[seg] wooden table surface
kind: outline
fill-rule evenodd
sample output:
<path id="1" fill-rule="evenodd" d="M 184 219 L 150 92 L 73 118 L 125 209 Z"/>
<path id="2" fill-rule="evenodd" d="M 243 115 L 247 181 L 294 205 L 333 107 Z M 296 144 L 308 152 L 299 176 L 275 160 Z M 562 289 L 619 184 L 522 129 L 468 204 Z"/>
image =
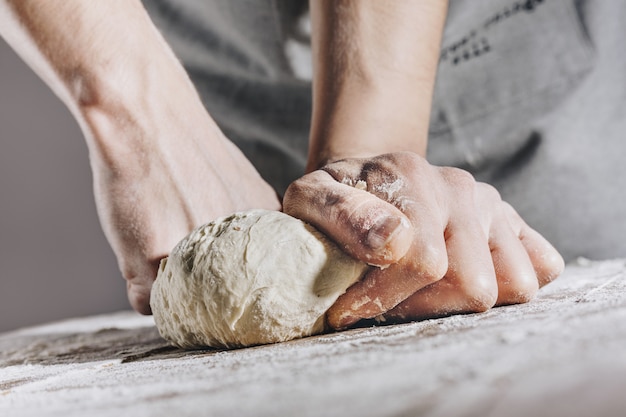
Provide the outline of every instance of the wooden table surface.
<path id="1" fill-rule="evenodd" d="M 563 276 L 542 290 L 530 304 L 498 308 L 485 313 L 388 326 L 363 328 L 272 345 L 229 351 L 210 350 L 185 352 L 168 346 L 157 334 L 152 319 L 127 312 L 69 320 L 0 334 L 0 416 L 320 416 L 596 416 L 626 416 L 626 260 L 596 262 L 582 261 L 568 266 Z"/>

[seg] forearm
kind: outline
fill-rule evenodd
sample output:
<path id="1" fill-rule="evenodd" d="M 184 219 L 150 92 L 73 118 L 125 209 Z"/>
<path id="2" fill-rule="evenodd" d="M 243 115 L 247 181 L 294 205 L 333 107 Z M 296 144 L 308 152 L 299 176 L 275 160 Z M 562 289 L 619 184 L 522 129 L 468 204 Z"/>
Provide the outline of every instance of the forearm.
<path id="1" fill-rule="evenodd" d="M 399 0 L 377 1 L 345 0 L 316 0 L 310 2 L 313 28 L 313 53 L 314 65 L 313 98 L 314 104 L 309 154 L 309 171 L 330 161 L 348 157 L 364 157 L 399 151 L 411 151 L 425 156 L 430 110 L 443 28 L 447 7 L 447 0 Z"/>
<path id="2" fill-rule="evenodd" d="M 150 20 L 139 0 L 84 1 L 80 0 L 5 0 L 0 2 L 0 33 L 53 90 L 68 107 L 84 130 L 93 163 L 117 164 L 120 159 L 135 153 L 148 145 L 145 141 L 147 137 L 157 138 L 149 131 L 166 122 L 176 104 L 181 113 L 189 118 L 191 112 L 204 112 L 203 108 L 188 77 Z"/>

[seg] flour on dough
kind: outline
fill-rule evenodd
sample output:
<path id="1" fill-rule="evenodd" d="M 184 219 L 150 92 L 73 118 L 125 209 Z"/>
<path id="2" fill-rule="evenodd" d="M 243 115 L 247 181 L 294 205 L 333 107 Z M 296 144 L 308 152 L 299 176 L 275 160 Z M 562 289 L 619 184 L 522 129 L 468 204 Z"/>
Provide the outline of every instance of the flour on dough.
<path id="1" fill-rule="evenodd" d="M 206 346 L 217 347 L 238 347 L 280 342 L 320 333 L 324 330 L 325 313 L 341 294 L 362 276 L 368 266 L 349 257 L 327 238 L 311 226 L 297 219 L 276 211 L 254 210 L 229 216 L 197 228 L 174 248 L 170 256 L 162 261 L 151 293 L 151 306 L 158 329 L 162 336 L 177 346 L 191 348 Z"/>

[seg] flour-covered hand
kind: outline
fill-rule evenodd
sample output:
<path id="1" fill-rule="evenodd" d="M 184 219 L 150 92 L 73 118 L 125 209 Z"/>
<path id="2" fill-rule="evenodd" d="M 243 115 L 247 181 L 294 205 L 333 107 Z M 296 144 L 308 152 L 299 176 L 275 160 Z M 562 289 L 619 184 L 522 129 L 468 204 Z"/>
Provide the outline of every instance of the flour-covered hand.
<path id="1" fill-rule="evenodd" d="M 433 166 L 416 153 L 400 152 L 364 159 L 348 159 L 334 162 L 295 181 L 285 195 L 283 206 L 287 213 L 311 223 L 332 238 L 351 255 L 373 266 L 363 280 L 353 285 L 328 311 L 328 323 L 335 328 L 345 328 L 362 319 L 378 317 L 401 321 L 454 314 L 485 311 L 493 306 L 527 302 L 534 296 L 538 288 L 556 278 L 563 270 L 563 260 L 556 250 L 538 233 L 529 227 L 509 204 L 502 201 L 497 191 L 489 185 L 477 182 L 465 171 L 455 168 Z"/>

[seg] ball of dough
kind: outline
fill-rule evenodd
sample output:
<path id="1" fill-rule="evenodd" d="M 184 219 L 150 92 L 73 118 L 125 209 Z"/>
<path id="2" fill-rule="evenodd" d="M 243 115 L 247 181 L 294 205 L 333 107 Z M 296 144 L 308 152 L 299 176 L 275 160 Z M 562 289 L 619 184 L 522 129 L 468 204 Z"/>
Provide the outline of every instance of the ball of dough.
<path id="1" fill-rule="evenodd" d="M 325 313 L 341 294 L 362 276 L 368 266 L 343 253 L 335 244 L 311 226 L 286 214 L 274 211 L 254 210 L 228 216 L 197 228 L 175 247 L 169 257 L 162 261 L 151 294 L 151 306 L 158 330 L 163 337 L 179 347 L 192 348 L 207 346 L 216 347 L 239 347 L 280 342 L 320 333 L 324 330 Z"/>

